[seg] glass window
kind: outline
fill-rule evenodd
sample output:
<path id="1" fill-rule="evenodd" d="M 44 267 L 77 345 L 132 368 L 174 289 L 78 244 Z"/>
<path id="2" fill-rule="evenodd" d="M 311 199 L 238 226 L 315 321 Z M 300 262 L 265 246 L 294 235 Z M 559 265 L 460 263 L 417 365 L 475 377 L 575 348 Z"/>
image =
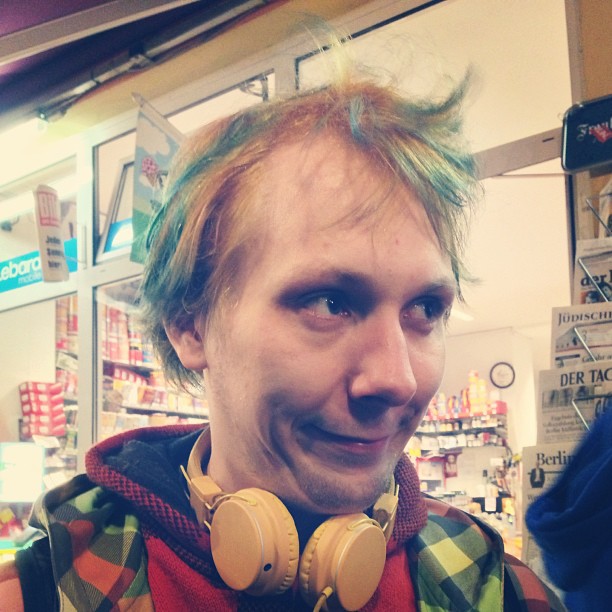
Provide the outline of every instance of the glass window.
<path id="1" fill-rule="evenodd" d="M 134 182 L 134 162 L 131 158 L 118 162 L 118 172 L 108 208 L 104 213 L 105 221 L 98 252 L 97 261 L 102 261 L 116 255 L 128 252 L 133 240 L 132 222 L 132 209 Z"/>
<path id="2" fill-rule="evenodd" d="M 266 101 L 274 96 L 275 88 L 275 81 L 273 72 L 250 80 L 233 88 L 171 115 L 168 120 L 184 134 L 189 134 L 198 128 L 220 118 L 262 102 Z"/>
<path id="3" fill-rule="evenodd" d="M 156 204 L 159 199 L 159 189 L 163 187 L 163 176 L 166 169 L 157 167 L 154 161 L 147 159 L 148 164 L 147 168 L 134 169 L 134 159 L 136 147 L 136 131 L 101 144 L 97 148 L 96 152 L 98 247 L 97 262 L 128 253 L 131 248 L 133 237 L 132 228 L 135 181 L 142 182 L 151 191 L 149 201 Z M 188 134 L 214 120 L 255 104 L 265 101 L 274 94 L 274 74 L 262 75 L 214 96 L 168 117 L 169 122 L 183 134 Z M 155 178 L 151 172 L 151 165 L 155 166 Z"/>
<path id="4" fill-rule="evenodd" d="M 474 73 L 474 82 L 466 107 L 466 132 L 474 150 L 479 151 L 559 127 L 563 113 L 571 104 L 567 34 L 564 3 L 557 0 L 540 0 L 536 2 L 508 2 L 504 0 L 447 0 L 382 26 L 354 36 L 350 44 L 352 54 L 381 78 L 390 79 L 410 94 L 439 96 L 449 80 L 457 83 L 470 68 Z M 323 53 L 301 60 L 298 65 L 300 87 L 320 85 L 328 80 L 331 67 L 327 66 Z"/>
<path id="5" fill-rule="evenodd" d="M 99 349 L 102 376 L 100 393 L 102 400 L 98 420 L 97 439 L 103 439 L 113 434 L 138 427 L 176 423 L 196 423 L 206 421 L 208 416 L 206 401 L 168 387 L 159 364 L 155 360 L 150 341 L 143 334 L 138 321 L 135 303 L 141 281 L 137 279 L 106 285 L 97 290 L 97 304 L 100 342 Z"/>
<path id="6" fill-rule="evenodd" d="M 95 154 L 97 229 L 97 235 L 99 240 L 97 261 L 108 259 L 110 255 L 116 255 L 126 253 L 131 243 L 131 202 L 133 186 L 133 160 L 136 138 L 135 132 L 131 132 L 101 144 L 96 149 Z M 118 241 L 126 231 L 130 234 L 129 240 L 122 244 Z M 123 227 L 123 233 L 118 231 Z"/>

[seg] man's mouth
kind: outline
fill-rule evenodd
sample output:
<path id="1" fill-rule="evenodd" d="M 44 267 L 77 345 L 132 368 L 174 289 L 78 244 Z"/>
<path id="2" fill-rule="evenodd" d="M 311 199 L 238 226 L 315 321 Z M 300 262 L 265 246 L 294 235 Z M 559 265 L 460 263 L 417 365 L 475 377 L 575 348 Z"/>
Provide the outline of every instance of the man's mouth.
<path id="1" fill-rule="evenodd" d="M 334 453 L 353 455 L 356 457 L 369 457 L 373 459 L 385 451 L 391 438 L 391 435 L 381 435 L 374 437 L 367 437 L 342 434 L 323 429 L 313 425 L 307 425 L 303 430 L 314 447 L 323 450 L 327 449 Z"/>

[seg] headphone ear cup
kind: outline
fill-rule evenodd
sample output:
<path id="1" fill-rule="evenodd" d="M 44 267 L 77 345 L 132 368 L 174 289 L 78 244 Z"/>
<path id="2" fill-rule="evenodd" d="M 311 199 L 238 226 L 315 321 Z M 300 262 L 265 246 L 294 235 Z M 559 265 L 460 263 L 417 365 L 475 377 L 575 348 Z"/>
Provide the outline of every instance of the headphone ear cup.
<path id="1" fill-rule="evenodd" d="M 295 524 L 288 510 L 276 496 L 261 489 L 249 488 L 236 492 L 220 503 L 214 514 L 210 531 L 212 556 L 216 567 L 223 581 L 233 589 L 247 592 L 255 596 L 279 594 L 291 586 L 297 574 L 299 557 L 299 542 Z"/>
<path id="2" fill-rule="evenodd" d="M 316 604 L 324 590 L 331 589 L 332 593 L 327 599 L 323 609 L 330 610 L 341 609 L 353 612 L 363 607 L 373 595 L 381 579 L 386 559 L 386 541 L 382 530 L 378 524 L 361 513 L 342 515 L 330 518 L 317 528 L 305 546 L 300 563 L 299 580 L 301 593 L 306 602 L 312 605 Z"/>

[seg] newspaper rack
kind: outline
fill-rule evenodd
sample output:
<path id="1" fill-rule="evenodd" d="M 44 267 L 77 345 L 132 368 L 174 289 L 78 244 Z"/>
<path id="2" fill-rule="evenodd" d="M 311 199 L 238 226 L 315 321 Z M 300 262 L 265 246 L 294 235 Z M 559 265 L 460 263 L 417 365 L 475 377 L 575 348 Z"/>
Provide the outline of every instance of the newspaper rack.
<path id="1" fill-rule="evenodd" d="M 596 290 L 604 302 L 610 302 L 608 297 L 601 288 L 589 270 L 587 266 L 581 257 L 577 257 L 577 262 L 586 275 L 594 289 Z M 612 229 L 602 218 L 599 212 L 593 205 L 592 201 L 593 197 L 600 198 L 602 194 L 595 196 L 590 196 L 585 199 L 587 206 L 600 224 L 605 228 L 606 236 L 612 236 Z M 598 360 L 593 353 L 576 325 L 572 329 L 574 334 L 593 362 Z M 586 430 L 589 432 L 590 428 L 575 399 L 571 399 L 571 403 Z M 592 395 L 577 399 L 580 401 L 591 399 L 605 398 L 607 395 Z M 605 196 L 612 196 L 612 192 L 603 194 Z"/>

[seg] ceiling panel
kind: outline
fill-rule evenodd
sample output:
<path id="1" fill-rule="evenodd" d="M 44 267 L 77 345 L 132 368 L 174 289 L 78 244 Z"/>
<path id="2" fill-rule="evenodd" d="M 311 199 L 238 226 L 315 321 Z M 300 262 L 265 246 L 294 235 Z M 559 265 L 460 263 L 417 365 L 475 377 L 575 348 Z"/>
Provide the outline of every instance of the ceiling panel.
<path id="1" fill-rule="evenodd" d="M 83 95 L 124 74 L 144 71 L 213 36 L 239 19 L 272 3 L 265 0 L 186 0 L 167 2 L 159 0 L 76 0 L 52 3 L 39 3 L 5 0 L 0 7 L 0 130 L 37 114 L 51 118 L 64 113 L 67 106 Z"/>

